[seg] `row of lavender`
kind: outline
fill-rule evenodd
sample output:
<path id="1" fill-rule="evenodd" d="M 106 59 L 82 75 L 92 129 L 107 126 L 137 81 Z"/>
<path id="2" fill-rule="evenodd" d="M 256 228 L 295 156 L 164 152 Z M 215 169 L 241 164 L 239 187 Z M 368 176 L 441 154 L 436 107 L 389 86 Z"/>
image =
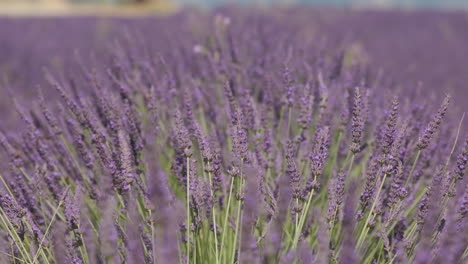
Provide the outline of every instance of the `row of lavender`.
<path id="1" fill-rule="evenodd" d="M 465 48 L 468 44 L 468 36 L 465 32 L 468 25 L 467 13 L 449 13 L 424 11 L 348 11 L 328 9 L 297 8 L 275 12 L 242 11 L 247 18 L 238 17 L 236 21 L 237 27 L 250 26 L 263 20 L 269 20 L 260 30 L 270 35 L 276 32 L 276 28 L 316 39 L 314 48 L 321 48 L 322 52 L 340 49 L 350 51 L 356 55 L 359 62 L 372 65 L 373 69 L 385 75 L 391 86 L 415 90 L 420 80 L 425 90 L 440 96 L 447 90 L 454 94 L 456 104 L 461 105 L 468 98 L 465 85 L 468 81 L 468 76 L 464 70 L 468 55 Z M 22 89 L 23 96 L 34 96 L 33 89 L 28 88 L 43 80 L 43 67 L 66 68 L 72 72 L 74 68 L 72 63 L 74 51 L 81 50 L 81 56 L 88 56 L 91 50 L 96 56 L 109 53 L 105 51 L 112 47 L 115 39 L 129 31 L 136 31 L 145 36 L 144 41 L 151 54 L 161 54 L 172 53 L 174 47 L 195 45 L 211 31 L 211 15 L 198 12 L 191 11 L 163 18 L 125 19 L 83 18 L 16 19 L 10 18 L 0 18 L 2 39 L 0 43 L 0 69 L 9 73 L 8 79 L 15 82 L 15 89 Z M 266 36 L 265 42 L 275 41 L 274 37 Z M 11 107 L 4 102 L 0 102 L 0 107 Z M 230 9 L 219 12 L 238 12 Z M 133 44 L 143 40 L 132 39 Z M 28 78 L 24 78 L 23 72 L 28 72 Z M 142 45 L 138 44 L 133 49 L 137 49 Z M 2 75 L 2 84 L 6 77 Z M 463 112 L 468 110 L 465 106 Z"/>
<path id="2" fill-rule="evenodd" d="M 468 139 L 461 112 L 463 105 L 450 97 L 428 96 L 425 86 L 415 89 L 416 80 L 398 79 L 398 73 L 381 73 L 381 64 L 349 40 L 356 36 L 333 31 L 332 20 L 343 21 L 341 12 L 290 9 L 261 11 L 223 9 L 216 15 L 188 12 L 164 18 L 137 20 L 98 20 L 87 18 L 13 21 L 5 19 L 0 29 L 8 38 L 0 42 L 4 80 L 1 87 L 2 98 L 0 141 L 3 150 L 1 158 L 0 228 L 1 263 L 418 263 L 462 263 L 468 257 L 467 181 L 464 175 L 468 157 Z M 46 31 L 26 30 L 31 24 Z"/>

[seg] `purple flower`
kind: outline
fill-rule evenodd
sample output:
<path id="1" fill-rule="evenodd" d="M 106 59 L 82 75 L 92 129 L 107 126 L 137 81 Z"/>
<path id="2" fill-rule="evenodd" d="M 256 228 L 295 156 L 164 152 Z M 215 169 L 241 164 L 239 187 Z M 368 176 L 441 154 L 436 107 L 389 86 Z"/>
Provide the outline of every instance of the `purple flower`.
<path id="1" fill-rule="evenodd" d="M 242 126 L 242 120 L 243 118 L 239 108 L 237 108 L 237 110 L 235 114 L 233 114 L 237 117 L 234 119 L 238 121 L 231 127 L 231 135 L 233 142 L 233 153 L 238 160 L 241 161 L 248 161 L 248 137 L 246 129 Z"/>
<path id="2" fill-rule="evenodd" d="M 466 170 L 466 168 L 468 161 L 468 136 L 465 140 L 465 142 L 463 148 L 461 152 L 458 156 L 456 162 L 456 166 L 454 170 L 456 180 L 463 180 L 464 175 Z"/>
<path id="3" fill-rule="evenodd" d="M 286 165 L 285 172 L 287 177 L 288 177 L 294 200 L 300 197 L 301 186 L 301 179 L 300 175 L 297 170 L 295 159 L 296 148 L 294 144 L 290 139 L 286 143 L 286 148 L 285 152 L 286 160 Z"/>
<path id="4" fill-rule="evenodd" d="M 361 207 L 365 208 L 369 206 L 371 202 L 375 192 L 376 186 L 378 163 L 375 158 L 371 158 L 368 163 L 369 164 L 365 174 L 366 176 L 365 182 L 364 189 L 361 194 L 360 199 L 360 203 Z"/>
<path id="5" fill-rule="evenodd" d="M 89 151 L 88 147 L 85 142 L 85 136 L 81 131 L 81 130 L 73 119 L 67 119 L 66 122 L 73 138 L 73 144 L 78 152 L 79 156 L 83 162 L 84 162 L 86 167 L 91 170 L 93 169 L 94 160 L 92 154 L 93 153 Z"/>
<path id="6" fill-rule="evenodd" d="M 345 179 L 346 175 L 342 168 L 331 181 L 328 192 L 329 198 L 328 213 L 327 218 L 329 223 L 332 224 L 338 218 L 339 218 L 341 206 L 344 202 L 345 188 Z"/>
<path id="7" fill-rule="evenodd" d="M 382 152 L 387 155 L 390 151 L 395 138 L 395 134 L 397 121 L 398 117 L 398 99 L 396 96 L 392 99 L 391 106 L 391 107 L 386 119 L 383 137 L 382 142 Z"/>
<path id="8" fill-rule="evenodd" d="M 315 135 L 313 149 L 309 157 L 311 161 L 311 173 L 313 177 L 321 175 L 324 166 L 329 153 L 328 149 L 329 141 L 329 127 L 324 127 L 322 128 L 318 128 Z"/>
<path id="9" fill-rule="evenodd" d="M 364 119 L 364 115 L 363 111 L 364 109 L 364 105 L 362 97 L 361 88 L 356 87 L 354 91 L 354 103 L 352 115 L 351 130 L 352 141 L 350 150 L 355 154 L 360 152 L 363 135 L 364 125 L 365 120 Z"/>
<path id="10" fill-rule="evenodd" d="M 44 117 L 51 128 L 55 135 L 60 135 L 62 132 L 58 124 L 58 122 L 55 116 L 51 113 L 49 109 L 46 105 L 44 97 L 42 93 L 42 91 L 39 87 L 39 104 Z"/>
<path id="11" fill-rule="evenodd" d="M 286 66 L 285 66 L 282 74 L 283 82 L 285 89 L 286 92 L 285 97 L 286 104 L 288 107 L 292 107 L 295 101 L 294 99 L 295 89 L 291 75 L 291 73 L 290 69 Z"/>
<path id="12" fill-rule="evenodd" d="M 79 197 L 80 193 L 79 188 L 77 188 L 74 195 L 72 195 L 69 191 L 67 194 L 65 198 L 64 205 L 64 213 L 67 225 L 67 227 L 69 231 L 73 231 L 78 229 L 80 225 L 80 210 Z"/>
<path id="13" fill-rule="evenodd" d="M 353 234 L 354 229 L 355 225 L 355 221 L 354 212 L 356 204 L 355 197 L 356 184 L 352 181 L 348 189 L 350 190 L 347 195 L 344 205 L 343 219 L 342 222 L 343 234 L 344 234 L 342 243 L 343 247 L 340 254 L 340 263 L 350 264 L 357 263 L 357 256 L 355 250 L 355 242 Z"/>
<path id="14" fill-rule="evenodd" d="M 309 84 L 307 83 L 304 88 L 303 96 L 300 98 L 299 111 L 299 115 L 297 121 L 300 126 L 303 130 L 307 129 L 310 125 L 312 121 L 313 113 L 313 97 L 311 93 L 311 89 Z"/>
<path id="15" fill-rule="evenodd" d="M 447 111 L 448 106 L 450 102 L 451 97 L 448 95 L 446 95 L 438 111 L 431 121 L 430 122 L 424 131 L 420 136 L 417 144 L 417 148 L 420 150 L 425 149 L 429 146 L 430 142 L 433 137 L 433 135 L 437 132 L 440 125 Z"/>

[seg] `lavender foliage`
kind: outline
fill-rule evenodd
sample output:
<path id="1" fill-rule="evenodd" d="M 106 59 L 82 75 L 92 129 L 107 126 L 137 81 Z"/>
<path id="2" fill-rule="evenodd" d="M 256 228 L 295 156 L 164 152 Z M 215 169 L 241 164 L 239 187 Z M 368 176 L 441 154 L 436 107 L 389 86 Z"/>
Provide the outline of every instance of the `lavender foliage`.
<path id="1" fill-rule="evenodd" d="M 466 17 L 456 14 L 451 15 L 416 12 L 411 16 L 393 11 L 382 12 L 325 10 L 294 7 L 251 10 L 233 7 L 223 7 L 211 12 L 187 10 L 169 16 L 142 19 L 50 18 L 44 20 L 0 18 L 0 177 L 0 263 L 230 263 L 438 263 L 447 258 L 452 263 L 467 263 L 467 184 L 468 140 L 463 115 L 467 80 L 463 70 L 467 59 Z M 421 52 L 405 52 L 426 47 L 430 41 L 430 57 Z M 448 95 L 440 102 L 450 86 L 458 88 L 453 99 Z M 393 25 L 392 31 L 382 35 L 379 25 Z M 407 49 L 391 44 L 396 38 L 403 39 Z M 445 42 L 442 38 L 432 39 L 433 33 L 455 38 Z M 424 25 L 424 30 L 413 28 L 413 24 Z M 429 65 L 442 65 L 434 70 Z"/>

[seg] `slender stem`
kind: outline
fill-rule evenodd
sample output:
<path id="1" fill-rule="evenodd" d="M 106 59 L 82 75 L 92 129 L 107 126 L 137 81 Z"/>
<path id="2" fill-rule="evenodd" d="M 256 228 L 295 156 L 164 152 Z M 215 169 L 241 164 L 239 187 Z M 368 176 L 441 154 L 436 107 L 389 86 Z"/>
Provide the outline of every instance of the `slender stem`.
<path id="1" fill-rule="evenodd" d="M 0 173 L 0 179 L 2 182 L 7 191 L 11 197 L 15 202 L 17 202 L 16 199 L 13 194 L 11 190 L 4 179 L 2 175 Z M 41 246 L 39 246 L 38 251 L 36 254 L 35 258 L 36 258 L 38 253 L 44 254 L 41 248 Z M 30 230 L 31 228 L 27 222 L 27 225 Z M 46 239 L 45 238 L 45 233 L 44 236 L 42 240 Z M 60 207 L 60 203 L 59 206 L 58 205 L 57 209 Z M 41 245 L 43 242 L 44 241 L 41 241 Z M 46 261 L 48 262 L 47 258 Z M 58 212 L 57 210 L 56 213 Z M 54 216 L 55 218 L 55 213 Z M 51 222 L 52 224 L 52 221 Z"/>
<path id="2" fill-rule="evenodd" d="M 348 178 L 350 173 L 351 173 L 354 162 L 355 156 L 355 154 L 352 154 L 349 167 L 348 166 L 347 176 Z"/>
<path id="3" fill-rule="evenodd" d="M 361 246 L 363 242 L 363 240 L 367 232 L 367 226 L 373 213 L 373 211 L 379 199 L 380 193 L 382 189 L 386 179 L 387 173 L 384 173 L 384 175 L 380 185 L 377 193 L 371 207 L 370 211 L 366 220 L 364 224 L 363 229 L 358 239 L 356 246 L 358 250 Z M 380 169 L 377 175 L 379 175 L 381 170 L 382 169 Z"/>
<path id="4" fill-rule="evenodd" d="M 14 242 L 18 248 L 18 250 L 24 259 L 30 262 L 31 262 L 31 259 L 27 251 L 19 237 L 16 231 L 13 226 L 10 226 L 11 224 L 7 216 L 3 210 L 1 206 L 0 209 L 1 212 L 0 217 L 6 228 L 8 232 L 12 237 Z M 3 216 L 5 216 L 6 220 L 5 220 Z"/>
<path id="5" fill-rule="evenodd" d="M 413 252 L 416 245 L 416 241 L 418 240 L 420 232 L 417 231 L 418 223 L 417 225 L 414 221 L 410 231 L 407 236 L 407 239 L 410 243 L 410 247 L 407 253 L 409 257 L 410 256 L 411 256 Z"/>
<path id="6" fill-rule="evenodd" d="M 82 245 L 80 246 L 80 250 L 84 260 L 85 264 L 89 264 L 89 257 L 87 253 L 86 243 L 85 243 L 82 232 L 79 232 L 79 235 L 82 242 Z"/>
<path id="7" fill-rule="evenodd" d="M 291 135 L 291 123 L 292 111 L 292 107 L 290 106 L 288 106 L 288 119 L 287 134 L 289 138 Z"/>
<path id="8" fill-rule="evenodd" d="M 468 246 L 467 246 L 464 251 L 462 259 L 463 257 L 463 259 L 466 258 L 468 255 Z"/>
<path id="9" fill-rule="evenodd" d="M 0 253 L 13 259 L 16 261 L 19 261 L 23 263 L 27 263 L 25 261 L 19 258 L 14 256 L 13 250 L 12 248 L 12 253 L 10 254 L 6 252 L 0 251 Z M 12 243 L 11 246 L 12 247 L 13 247 Z M 13 262 L 15 263 L 17 262 Z"/>
<path id="10" fill-rule="evenodd" d="M 237 237 L 237 236 L 239 232 L 239 226 L 241 225 L 242 211 L 242 194 L 243 180 L 244 182 L 243 175 L 243 160 L 242 160 L 240 168 L 240 174 L 238 190 L 239 198 L 239 202 L 237 210 L 237 217 L 235 230 L 234 237 L 233 249 L 231 261 L 230 263 L 234 263 L 236 254 L 236 250 L 237 242 L 238 241 L 239 241 L 238 257 L 240 257 L 240 239 L 238 240 Z"/>
<path id="11" fill-rule="evenodd" d="M 351 173 L 355 158 L 355 153 L 351 154 L 350 164 L 349 165 L 345 180 L 345 185 L 350 177 L 350 173 Z M 335 208 L 334 211 L 333 217 L 331 221 L 330 239 L 333 239 L 333 234 L 335 222 L 335 218 L 336 218 L 338 212 L 338 208 Z"/>
<path id="12" fill-rule="evenodd" d="M 0 179 L 5 187 L 7 191 L 14 201 L 17 202 L 11 190 L 4 179 L 2 175 L 0 173 Z"/>
<path id="13" fill-rule="evenodd" d="M 444 168 L 444 174 L 449 164 L 451 157 L 453 154 L 455 150 L 457 142 L 459 137 L 460 131 L 463 121 L 465 114 L 465 112 L 464 112 L 458 126 L 457 132 L 452 148 L 450 153 L 448 157 L 447 158 Z"/>
<path id="14" fill-rule="evenodd" d="M 157 261 L 155 249 L 154 243 L 155 237 L 155 233 L 154 222 L 152 218 L 151 221 L 151 226 L 150 224 L 151 230 L 151 235 L 152 251 L 151 253 L 153 257 L 154 262 L 157 263 Z M 151 209 L 149 214 L 152 215 L 151 211 Z"/>
<path id="15" fill-rule="evenodd" d="M 241 207 L 242 205 L 240 201 L 238 208 L 237 209 L 237 217 L 235 230 L 234 237 L 233 247 L 231 261 L 230 263 L 234 263 L 236 254 L 237 238 L 237 234 L 238 236 L 240 222 L 241 214 Z"/>
<path id="16" fill-rule="evenodd" d="M 221 243 L 220 249 L 221 249 L 220 255 L 220 259 L 222 258 L 224 242 L 225 238 L 225 234 L 227 233 L 227 225 L 230 207 L 232 194 L 233 190 L 234 179 L 235 178 L 231 177 L 230 190 L 229 189 L 228 201 L 225 214 L 222 232 Z"/>
<path id="17" fill-rule="evenodd" d="M 405 217 L 407 217 L 415 208 L 417 206 L 424 195 L 426 193 L 427 189 L 423 190 L 425 191 L 420 192 L 409 207 L 405 212 Z M 402 204 L 402 200 L 399 200 L 396 205 L 392 207 L 389 215 L 389 219 L 397 216 L 397 214 Z M 392 231 L 396 224 L 396 222 L 393 222 L 388 230 L 388 236 L 390 233 Z"/>
<path id="18" fill-rule="evenodd" d="M 443 172 L 444 176 L 449 164 L 451 157 L 453 154 L 455 150 L 456 146 L 458 140 L 461 127 L 465 114 L 465 112 L 464 112 L 458 126 L 456 137 L 450 153 L 448 157 L 447 158 L 444 168 Z M 442 216 L 445 212 L 446 203 L 447 203 L 449 196 L 445 195 L 442 201 L 441 206 L 442 210 L 438 216 L 436 224 L 437 223 L 439 223 L 442 217 Z M 452 189 L 455 183 L 456 179 L 454 178 L 453 178 L 450 183 L 447 191 L 450 192 Z"/>
<path id="19" fill-rule="evenodd" d="M 38 249 L 33 259 L 33 260 L 32 264 L 35 264 L 39 255 L 39 254 L 41 251 L 42 244 L 43 244 L 48 233 L 54 221 L 61 206 L 63 202 L 63 200 L 61 200 L 55 210 L 51 220 L 44 234 L 38 247 Z M 48 263 L 47 259 L 46 260 Z M 84 245 L 84 242 L 83 243 Z"/>
<path id="20" fill-rule="evenodd" d="M 197 243 L 198 237 L 195 233 L 194 236 L 192 240 L 193 240 L 194 249 L 193 256 L 193 264 L 196 264 L 197 260 L 197 253 L 199 253 L 199 251 L 200 247 L 197 248 Z"/>
<path id="21" fill-rule="evenodd" d="M 332 217 L 331 221 L 329 234 L 330 240 L 331 243 L 333 238 L 334 238 L 333 233 L 335 225 L 335 219 L 337 216 L 338 208 L 336 208 L 334 209 L 333 218 Z"/>
<path id="22" fill-rule="evenodd" d="M 421 149 L 420 151 L 419 149 L 416 155 L 416 157 L 414 161 L 409 175 L 404 186 L 406 187 L 409 183 L 413 175 L 416 165 L 421 153 Z"/>
<path id="23" fill-rule="evenodd" d="M 295 231 L 292 248 L 295 249 L 297 246 L 300 235 L 302 231 L 302 228 L 304 224 L 307 217 L 308 212 L 314 193 L 315 189 L 313 188 L 310 193 L 304 209 L 303 208 L 303 213 L 302 213 L 300 218 L 298 227 Z M 316 174 L 314 177 L 314 181 L 316 181 L 316 176 L 317 178 Z"/>
<path id="24" fill-rule="evenodd" d="M 190 262 L 190 222 L 191 224 L 190 215 L 190 162 L 189 157 L 186 157 L 186 164 L 187 162 L 186 169 L 186 213 L 187 215 L 186 222 L 187 250 L 187 264 L 191 263 Z"/>
<path id="25" fill-rule="evenodd" d="M 298 213 L 299 212 L 295 212 L 295 228 L 297 231 L 298 225 L 298 219 L 299 221 L 298 216 L 299 218 Z M 299 200 L 297 197 L 295 200 L 297 207 L 299 204 Z"/>
<path id="26" fill-rule="evenodd" d="M 282 124 L 284 116 L 284 107 L 282 106 L 280 111 L 280 115 L 278 125 L 277 132 L 278 132 L 276 136 L 277 140 L 276 139 L 277 143 L 279 141 L 278 138 L 279 137 L 281 136 Z"/>
<path id="27" fill-rule="evenodd" d="M 177 234 L 178 232 L 177 246 L 178 252 L 182 252 L 181 247 L 179 241 L 181 241 L 181 239 L 183 236 L 178 230 Z M 178 256 L 179 264 L 184 264 L 186 263 L 182 263 L 182 258 L 181 254 L 178 254 Z"/>
<path id="28" fill-rule="evenodd" d="M 341 142 L 342 136 L 343 135 L 342 131 L 339 131 L 338 134 L 338 136 L 335 147 L 333 151 L 333 163 L 332 170 L 336 164 L 337 165 L 338 165 L 337 161 L 338 159 L 338 155 L 339 147 Z"/>
<path id="29" fill-rule="evenodd" d="M 213 206 L 212 209 L 212 218 L 214 235 L 215 245 L 215 254 L 216 264 L 218 264 L 220 260 L 219 259 L 218 245 L 217 230 L 216 217 L 216 213 L 215 206 Z M 211 172 L 208 172 L 208 175 L 210 186 L 212 186 L 212 176 Z M 213 188 L 210 188 L 211 196 L 214 197 L 214 195 Z"/>

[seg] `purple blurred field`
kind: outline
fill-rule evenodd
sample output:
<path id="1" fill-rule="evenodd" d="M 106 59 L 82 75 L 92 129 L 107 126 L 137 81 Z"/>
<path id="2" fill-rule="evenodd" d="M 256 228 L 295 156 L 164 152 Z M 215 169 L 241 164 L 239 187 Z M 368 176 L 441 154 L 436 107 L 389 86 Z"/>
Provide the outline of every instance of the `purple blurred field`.
<path id="1" fill-rule="evenodd" d="M 433 93 L 439 96 L 446 92 L 452 93 L 458 104 L 464 106 L 463 111 L 467 111 L 468 89 L 468 76 L 465 65 L 468 60 L 468 35 L 466 31 L 468 24 L 468 14 L 464 12 L 412 11 L 352 11 L 329 9 L 303 9 L 284 10 L 275 15 L 275 19 L 288 21 L 286 26 L 291 28 L 292 34 L 301 34 L 305 37 L 312 38 L 328 52 L 342 50 L 351 54 L 357 53 L 356 60 L 370 66 L 374 72 L 382 70 L 385 80 L 407 90 L 414 90 L 420 80 L 425 91 L 424 96 L 429 96 Z M 145 18 L 125 19 L 95 18 L 48 18 L 26 19 L 1 18 L 0 67 L 4 76 L 20 89 L 25 89 L 27 93 L 32 91 L 34 86 L 43 79 L 42 67 L 53 65 L 67 71 L 76 66 L 73 54 L 76 49 L 83 55 L 88 55 L 91 51 L 102 57 L 112 46 L 113 40 L 121 38 L 125 29 L 131 32 L 133 28 L 144 37 L 144 41 L 155 45 L 154 50 L 161 54 L 175 52 L 170 45 L 158 46 L 158 40 L 170 36 L 177 45 L 196 45 L 207 33 L 204 25 L 210 24 L 211 16 L 200 12 L 193 12 L 164 18 Z M 233 11 L 232 21 L 235 26 L 240 28 L 253 21 L 243 18 L 248 12 Z M 271 23 L 269 30 L 274 31 L 275 24 Z M 258 20 L 262 19 L 260 14 Z"/>
<path id="2" fill-rule="evenodd" d="M 412 11 L 360 11 L 298 7 L 262 9 L 227 7 L 209 11 L 187 10 L 168 16 L 137 18 L 56 17 L 44 18 L 0 18 L 0 263 L 53 264 L 166 264 L 271 264 L 341 263 L 345 264 L 468 263 L 468 179 L 465 175 L 468 158 L 468 102 L 468 13 L 456 12 Z"/>

